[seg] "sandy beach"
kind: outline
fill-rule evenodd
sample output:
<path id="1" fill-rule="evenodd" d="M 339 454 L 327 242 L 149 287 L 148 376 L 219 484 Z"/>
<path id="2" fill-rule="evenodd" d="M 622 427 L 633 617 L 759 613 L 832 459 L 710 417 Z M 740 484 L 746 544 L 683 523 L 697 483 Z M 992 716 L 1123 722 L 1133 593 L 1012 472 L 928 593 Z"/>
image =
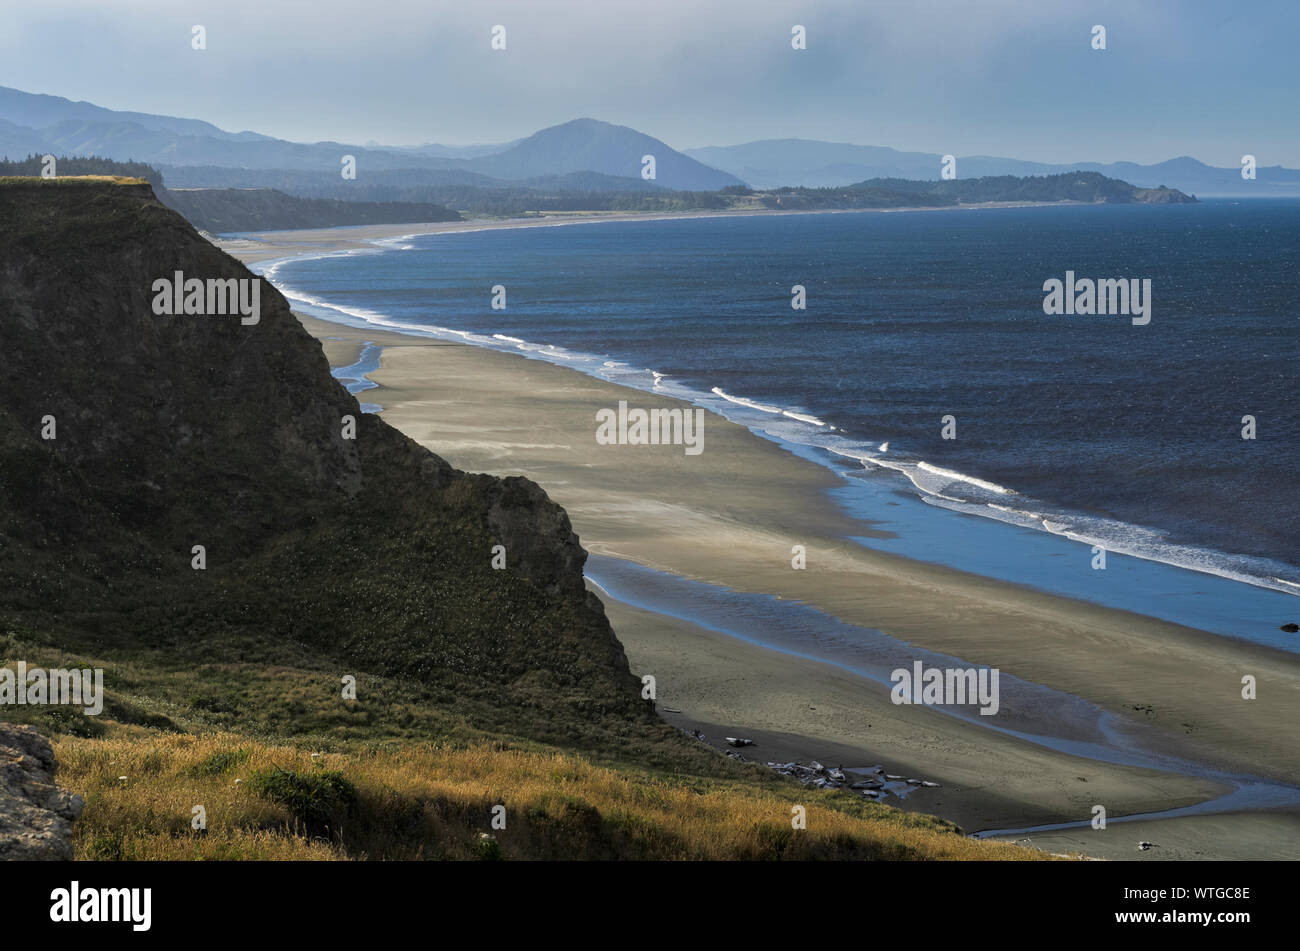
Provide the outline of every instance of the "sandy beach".
<path id="1" fill-rule="evenodd" d="M 299 315 L 334 367 L 352 364 L 366 342 L 383 347 L 375 384 L 362 398 L 382 405 L 382 418 L 463 470 L 529 476 L 565 507 L 586 549 L 688 579 L 797 602 L 921 648 L 946 653 L 1088 701 L 1115 718 L 1146 750 L 1276 782 L 1295 783 L 1300 721 L 1300 658 L 1292 654 L 863 548 L 845 539 L 878 530 L 847 515 L 827 494 L 840 477 L 719 416 L 706 413 L 704 452 L 688 456 L 680 446 L 598 445 L 595 414 L 622 401 L 648 409 L 686 409 L 677 400 L 619 386 L 525 356 L 375 329 L 352 328 Z M 1300 807 L 1123 823 L 1114 818 L 1193 805 L 1228 791 L 1221 782 L 1141 766 L 1098 762 L 922 706 L 895 706 L 886 689 L 829 663 L 775 651 L 702 625 L 602 596 L 636 674 L 654 674 L 663 716 L 719 745 L 726 734 L 755 738 L 749 758 L 761 761 L 816 758 L 848 767 L 884 765 L 888 772 L 940 783 L 888 803 L 952 818 L 969 832 L 1087 821 L 1100 803 L 1112 819 L 1106 830 L 1075 828 L 1026 836 L 1037 847 L 1116 859 L 1300 858 Z M 570 218 L 508 222 L 465 222 L 272 233 L 220 244 L 247 263 L 364 247 L 381 238 L 488 227 L 557 226 Z M 1258 700 L 1241 699 L 1241 675 L 1259 678 Z M 807 549 L 806 569 L 791 568 L 794 545 Z M 1138 852 L 1139 839 L 1157 846 Z"/>

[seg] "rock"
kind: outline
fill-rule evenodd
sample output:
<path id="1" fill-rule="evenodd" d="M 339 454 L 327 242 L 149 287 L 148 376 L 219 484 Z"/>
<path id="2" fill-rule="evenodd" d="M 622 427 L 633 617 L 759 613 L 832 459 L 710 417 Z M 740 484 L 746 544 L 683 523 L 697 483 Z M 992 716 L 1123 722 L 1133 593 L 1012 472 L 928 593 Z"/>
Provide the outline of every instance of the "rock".
<path id="1" fill-rule="evenodd" d="M 907 784 L 913 786 L 919 786 L 923 783 L 919 779 L 909 778 L 906 781 Z"/>
<path id="2" fill-rule="evenodd" d="M 1142 851 L 1145 851 L 1155 847 L 1154 844 L 1146 841 L 1139 841 L 1137 848 Z"/>
<path id="3" fill-rule="evenodd" d="M 733 737 L 724 737 L 727 743 L 734 747 L 744 747 L 753 745 L 752 739 Z"/>
<path id="4" fill-rule="evenodd" d="M 1288 623 L 1281 626 L 1279 630 L 1289 633 L 1295 633 L 1300 632 L 1300 624 L 1292 623 Z"/>
<path id="5" fill-rule="evenodd" d="M 932 788 L 939 788 L 940 784 L 936 782 L 928 781 L 922 781 L 921 784 L 923 787 Z"/>
<path id="6" fill-rule="evenodd" d="M 842 770 L 838 768 L 834 768 L 829 770 L 827 774 L 831 780 L 840 783 L 846 782 L 846 777 Z"/>
<path id="7" fill-rule="evenodd" d="M 71 836 L 73 823 L 81 814 L 84 804 L 80 797 L 54 785 L 55 757 L 50 743 L 33 728 L 0 723 L 0 861 L 25 860 L 69 861 L 74 857 Z"/>
<path id="8" fill-rule="evenodd" d="M 882 784 L 876 780 L 868 780 L 855 783 L 850 786 L 851 789 L 858 790 L 873 790 L 881 788 Z"/>
<path id="9" fill-rule="evenodd" d="M 902 775 L 890 774 L 885 774 L 887 780 L 896 781 L 906 779 Z"/>

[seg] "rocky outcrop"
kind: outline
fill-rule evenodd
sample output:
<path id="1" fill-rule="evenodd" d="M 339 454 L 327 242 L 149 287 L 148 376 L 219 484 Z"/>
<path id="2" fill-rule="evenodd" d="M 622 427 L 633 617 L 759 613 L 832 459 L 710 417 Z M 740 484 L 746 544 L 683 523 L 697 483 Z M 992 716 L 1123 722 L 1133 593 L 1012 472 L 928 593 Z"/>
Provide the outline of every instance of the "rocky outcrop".
<path id="1" fill-rule="evenodd" d="M 55 760 L 51 744 L 31 727 L 0 723 L 0 861 L 23 860 L 70 860 L 74 857 L 71 838 L 73 822 L 81 815 L 84 804 L 80 797 L 57 787 L 54 781 Z"/>
<path id="2" fill-rule="evenodd" d="M 531 481 L 462 473 L 361 407 L 331 375 L 323 352 L 269 282 L 260 284 L 260 317 L 154 314 L 154 282 L 160 279 L 257 280 L 244 266 L 206 241 L 179 215 L 157 202 L 149 185 L 8 180 L 0 186 L 0 449 L 0 620 L 82 634 L 98 648 L 140 643 L 179 651 L 241 643 L 237 657 L 268 643 L 342 661 L 353 672 L 414 675 L 457 703 L 469 700 L 533 733 L 565 718 L 544 713 L 559 704 L 579 719 L 649 716 L 603 610 L 582 583 L 585 554 L 565 512 Z M 505 547 L 505 569 L 491 564 L 497 545 Z M 194 546 L 203 546 L 204 567 L 194 567 Z"/>

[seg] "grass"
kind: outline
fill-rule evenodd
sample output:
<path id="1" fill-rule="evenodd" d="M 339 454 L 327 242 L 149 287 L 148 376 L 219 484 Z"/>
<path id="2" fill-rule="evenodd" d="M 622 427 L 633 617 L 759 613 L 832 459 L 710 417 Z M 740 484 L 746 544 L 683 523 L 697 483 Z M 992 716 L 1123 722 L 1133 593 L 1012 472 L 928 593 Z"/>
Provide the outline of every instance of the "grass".
<path id="1" fill-rule="evenodd" d="M 145 179 L 125 176 L 109 175 L 68 175 L 47 179 L 37 176 L 0 176 L 0 185 L 29 185 L 37 183 L 53 185 L 85 185 L 109 183 L 117 185 L 144 185 L 149 184 Z"/>
<path id="2" fill-rule="evenodd" d="M 87 806 L 74 831 L 75 855 L 81 860 L 649 859 L 1039 859 L 1043 853 L 1008 844 L 967 839 L 953 823 L 872 803 L 855 794 L 809 790 L 760 766 L 736 764 L 665 726 L 661 734 L 634 733 L 617 743 L 578 752 L 468 721 L 456 702 L 403 677 L 359 677 L 361 702 L 341 701 L 331 666 L 320 669 L 288 654 L 264 665 L 203 663 L 149 649 L 83 656 L 12 630 L 0 635 L 0 666 L 24 658 L 30 666 L 105 668 L 105 710 L 98 718 L 63 708 L 8 707 L 2 715 L 38 725 L 55 743 L 59 784 L 82 796 Z M 792 807 L 807 809 L 807 830 L 792 829 Z M 492 807 L 506 806 L 507 829 L 492 828 Z M 206 830 L 191 827 L 196 805 L 206 812 Z"/>
<path id="3" fill-rule="evenodd" d="M 88 804 L 75 832 L 76 858 L 132 860 L 553 859 L 1026 859 L 1046 856 L 1008 844 L 970 840 L 942 820 L 898 811 L 847 794 L 816 792 L 788 782 L 771 789 L 741 781 L 648 775 L 596 765 L 586 758 L 563 753 L 514 750 L 493 743 L 461 748 L 416 743 L 399 750 L 349 749 L 316 755 L 293 746 L 260 744 L 234 734 L 91 738 L 65 736 L 58 739 L 59 781 L 83 796 Z M 806 808 L 807 830 L 792 829 L 792 807 Z M 506 829 L 492 829 L 492 806 L 506 807 Z M 206 809 L 206 831 L 191 828 L 195 805 Z"/>

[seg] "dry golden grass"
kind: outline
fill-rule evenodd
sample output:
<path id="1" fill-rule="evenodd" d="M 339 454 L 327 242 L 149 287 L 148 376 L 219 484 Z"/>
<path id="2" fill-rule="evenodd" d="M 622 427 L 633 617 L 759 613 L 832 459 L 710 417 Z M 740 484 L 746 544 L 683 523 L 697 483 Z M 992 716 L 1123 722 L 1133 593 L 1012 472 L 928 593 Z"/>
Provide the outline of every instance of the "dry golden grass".
<path id="1" fill-rule="evenodd" d="M 146 735 L 93 739 L 64 736 L 57 740 L 60 783 L 83 796 L 87 806 L 75 832 L 77 858 L 156 860 L 227 859 L 287 860 L 480 858 L 497 851 L 506 859 L 1039 859 L 1047 856 L 1011 845 L 967 839 L 941 820 L 900 812 L 841 793 L 820 793 L 792 784 L 770 789 L 745 783 L 635 774 L 597 766 L 579 757 L 478 746 L 467 749 L 420 745 L 403 749 L 323 753 L 314 762 L 309 752 L 232 735 Z M 336 770 L 357 788 L 357 805 L 337 829 L 308 829 L 284 807 L 260 798 L 249 785 L 255 774 L 278 767 L 308 776 Z M 491 810 L 496 803 L 506 806 L 507 829 L 491 830 Z M 791 817 L 795 804 L 807 808 L 807 830 L 792 830 Z M 195 805 L 206 807 L 207 831 L 190 828 Z M 481 841 L 482 832 L 495 835 L 496 846 Z"/>
<path id="2" fill-rule="evenodd" d="M 51 185 L 63 184 L 68 185 L 101 183 L 106 182 L 118 185 L 136 185 L 149 184 L 145 179 L 124 176 L 110 175 L 93 175 L 88 174 L 60 176 L 52 179 L 45 179 L 38 176 L 0 176 L 0 184 L 22 184 L 43 183 Z"/>

